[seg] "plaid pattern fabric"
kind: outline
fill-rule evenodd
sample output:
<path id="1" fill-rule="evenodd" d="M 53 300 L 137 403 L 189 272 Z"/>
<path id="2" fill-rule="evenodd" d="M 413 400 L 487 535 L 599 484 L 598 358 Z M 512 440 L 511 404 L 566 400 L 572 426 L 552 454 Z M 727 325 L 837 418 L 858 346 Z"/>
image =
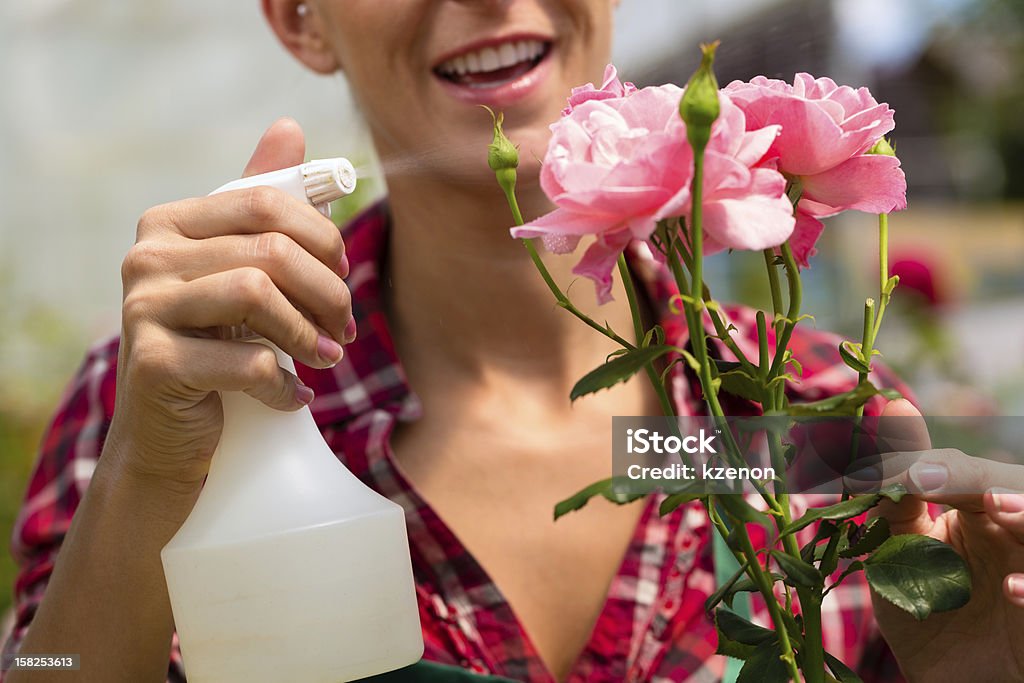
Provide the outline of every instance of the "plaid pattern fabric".
<path id="1" fill-rule="evenodd" d="M 317 393 L 311 409 L 327 443 L 362 481 L 405 508 L 427 660 L 532 683 L 555 683 L 496 585 L 397 469 L 388 439 L 398 420 L 416 420 L 422 407 L 408 387 L 389 332 L 380 292 L 380 269 L 387 251 L 388 213 L 384 203 L 370 209 L 344 229 L 352 270 L 349 278 L 360 335 L 336 367 L 320 371 L 299 366 L 299 376 Z M 658 515 L 659 494 L 635 504 L 646 505 L 589 641 L 567 680 L 571 683 L 637 681 L 709 683 L 721 679 L 725 658 L 715 655 L 716 630 L 703 612 L 703 602 L 715 588 L 709 526 L 699 505 L 684 506 L 664 518 Z M 113 411 L 118 342 L 116 338 L 92 350 L 64 396 L 45 437 L 14 532 L 12 550 L 21 567 L 16 582 L 17 622 L 4 651 L 16 651 L 42 597 L 59 547 L 95 467 Z M 898 680 L 898 671 L 871 617 L 869 591 L 860 573 L 828 595 L 822 611 L 827 650 L 847 662 L 858 664 L 866 680 Z M 790 346 L 803 366 L 802 380 L 787 387 L 792 400 L 812 400 L 852 388 L 857 375 L 840 362 L 837 337 L 800 327 Z M 666 302 L 675 288 L 642 245 L 630 251 L 631 266 L 653 302 Z M 673 397 L 680 415 L 700 412 L 699 390 L 684 363 L 675 365 L 672 377 Z M 742 345 L 757 358 L 753 311 L 732 307 L 726 311 Z M 665 308 L 659 317 L 670 339 L 685 344 L 685 323 Z M 168 680 L 184 681 L 176 638 L 172 648 Z M 750 414 L 752 406 L 740 400 L 727 402 L 727 414 Z M 754 621 L 768 625 L 763 601 L 754 597 Z M 884 371 L 875 381 L 903 389 Z M 881 401 L 868 405 L 868 413 L 878 413 Z M 807 497 L 794 496 L 797 505 L 808 503 Z M 715 349 L 723 358 L 731 357 L 724 348 Z"/>

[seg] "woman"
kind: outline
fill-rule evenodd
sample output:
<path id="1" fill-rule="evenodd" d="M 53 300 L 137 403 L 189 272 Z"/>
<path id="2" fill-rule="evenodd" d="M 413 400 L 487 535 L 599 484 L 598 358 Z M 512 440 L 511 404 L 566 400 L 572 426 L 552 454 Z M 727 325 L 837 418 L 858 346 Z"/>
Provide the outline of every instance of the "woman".
<path id="1" fill-rule="evenodd" d="M 550 122 L 556 119 L 570 87 L 599 78 L 609 54 L 613 0 L 415 0 L 396 7 L 378 0 L 263 0 L 263 10 L 278 39 L 304 64 L 320 74 L 343 70 L 367 119 L 387 176 L 390 198 L 348 227 L 343 236 L 314 209 L 265 188 L 180 201 L 147 210 L 124 265 L 123 329 L 120 339 L 94 352 L 62 405 L 32 482 L 17 534 L 24 565 L 19 581 L 19 625 L 14 638 L 23 653 L 80 652 L 85 680 L 158 681 L 168 676 L 181 681 L 159 552 L 191 510 L 218 438 L 221 414 L 216 391 L 243 390 L 273 407 L 289 411 L 309 403 L 332 446 L 360 478 L 406 505 L 428 659 L 528 681 L 712 680 L 724 669 L 701 603 L 714 585 L 706 522 L 686 509 L 661 520 L 655 502 L 618 507 L 595 504 L 552 524 L 552 502 L 607 474 L 610 415 L 658 414 L 658 403 L 640 378 L 569 405 L 570 385 L 615 349 L 557 308 L 520 245 L 508 237 L 508 210 L 483 157 L 491 126 L 479 103 L 505 111 L 508 135 L 521 146 L 520 199 L 524 214 L 533 217 L 551 209 L 536 181 Z M 882 606 L 877 615 L 907 675 L 923 680 L 1007 680 L 1021 674 L 1011 653 L 1020 643 L 1020 598 L 1003 578 L 1022 566 L 1020 497 L 986 495 L 948 501 L 938 491 L 887 509 L 897 530 L 931 531 L 992 571 L 977 573 L 975 598 L 967 608 L 920 625 Z M 848 662 L 863 659 L 874 630 L 864 584 L 854 580 L 833 594 L 827 648 Z M 295 122 L 281 120 L 264 133 L 245 171 L 249 175 L 302 161 L 303 137 Z M 280 370 L 263 348 L 212 338 L 202 330 L 244 322 L 306 365 L 296 378 Z M 582 309 L 624 331 L 631 323 L 619 290 L 614 303 L 597 309 L 588 296 L 576 296 Z M 925 500 L 962 504 L 969 513 L 933 525 Z M 545 258 L 563 289 L 572 281 L 568 259 Z M 903 401 L 886 408 L 891 415 L 914 411 Z M 693 396 L 679 398 L 678 410 L 695 410 Z M 804 335 L 802 344 L 821 345 L 825 340 Z"/>

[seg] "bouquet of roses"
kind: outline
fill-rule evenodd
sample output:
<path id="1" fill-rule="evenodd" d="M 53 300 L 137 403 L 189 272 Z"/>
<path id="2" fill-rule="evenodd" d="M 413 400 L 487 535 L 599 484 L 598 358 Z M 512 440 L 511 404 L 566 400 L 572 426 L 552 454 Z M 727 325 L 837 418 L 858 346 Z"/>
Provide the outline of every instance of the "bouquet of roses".
<path id="1" fill-rule="evenodd" d="M 744 465 L 746 442 L 733 433 L 719 397 L 724 392 L 751 402 L 763 414 L 790 418 L 832 415 L 860 416 L 871 398 L 895 394 L 871 382 L 875 340 L 897 278 L 889 276 L 887 263 L 888 213 L 906 208 L 906 181 L 892 147 L 883 136 L 894 128 L 893 112 L 869 93 L 799 73 L 792 84 L 761 77 L 719 88 L 712 67 L 716 45 L 703 46 L 703 61 L 684 89 L 670 84 L 640 89 L 620 81 L 610 65 L 602 85 L 575 88 L 553 132 L 540 175 L 542 187 L 557 209 L 526 224 L 514 198 L 518 151 L 502 132 L 498 114 L 488 160 L 509 201 L 517 225 L 511 235 L 522 239 L 558 304 L 622 348 L 574 386 L 573 400 L 644 372 L 649 377 L 667 417 L 674 415 L 668 369 L 683 362 L 697 379 L 707 411 L 726 445 L 715 457 L 727 465 Z M 859 681 L 855 673 L 823 649 L 821 610 L 823 597 L 854 572 L 864 570 L 868 582 L 879 595 L 922 620 L 932 612 L 954 609 L 968 602 L 971 582 L 965 562 L 947 545 L 923 535 L 890 535 L 885 518 L 864 518 L 884 497 L 897 502 L 907 491 L 897 484 L 855 496 L 845 489 L 830 506 L 809 508 L 790 499 L 785 473 L 796 448 L 784 431 L 767 429 L 763 441 L 775 476 L 756 482 L 747 494 L 710 488 L 697 481 L 666 487 L 661 515 L 685 504 L 703 505 L 735 569 L 706 602 L 719 631 L 719 652 L 743 662 L 740 680 Z M 822 219 L 850 209 L 879 215 L 879 293 L 864 304 L 864 334 L 859 343 L 843 341 L 837 351 L 859 380 L 851 390 L 813 402 L 790 403 L 786 385 L 798 382 L 802 369 L 790 346 L 795 327 L 806 315 L 801 312 L 801 268 L 807 267 L 823 228 Z M 772 310 L 756 312 L 756 346 L 738 338 L 724 308 L 713 299 L 704 279 L 703 257 L 724 250 L 762 251 Z M 618 269 L 633 313 L 634 342 L 583 314 L 555 284 L 530 239 L 539 237 L 550 252 L 570 253 L 586 238 L 588 246 L 573 272 L 593 280 L 601 303 L 611 298 L 613 274 Z M 659 325 L 646 327 L 624 254 L 630 244 L 642 244 L 675 281 L 668 307 L 683 321 L 690 343 L 677 345 Z M 615 477 L 594 484 L 555 506 L 555 517 L 579 508 L 596 495 L 621 504 L 638 497 Z M 731 609 L 737 599 L 752 591 L 765 599 L 772 629 L 756 625 Z M 852 420 L 850 453 L 871 437 Z M 726 361 L 708 352 L 710 339 L 724 345 L 735 359 Z M 761 526 L 765 543 L 754 544 L 750 531 Z"/>

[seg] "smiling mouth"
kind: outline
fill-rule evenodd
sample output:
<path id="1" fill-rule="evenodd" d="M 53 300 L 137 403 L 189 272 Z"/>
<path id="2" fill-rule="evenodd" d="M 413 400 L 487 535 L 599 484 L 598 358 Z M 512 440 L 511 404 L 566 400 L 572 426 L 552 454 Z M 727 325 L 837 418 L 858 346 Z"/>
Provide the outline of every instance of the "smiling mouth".
<path id="1" fill-rule="evenodd" d="M 544 60 L 551 50 L 551 42 L 538 40 L 527 39 L 508 42 L 472 50 L 446 60 L 434 68 L 434 72 L 439 78 L 458 85 L 475 89 L 496 88 L 519 79 L 531 71 Z"/>

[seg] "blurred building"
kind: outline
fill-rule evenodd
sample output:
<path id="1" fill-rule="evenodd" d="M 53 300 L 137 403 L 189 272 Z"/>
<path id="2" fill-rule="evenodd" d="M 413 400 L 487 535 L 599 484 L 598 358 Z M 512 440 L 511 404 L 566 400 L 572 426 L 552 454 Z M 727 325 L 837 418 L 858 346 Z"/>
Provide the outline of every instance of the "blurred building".
<path id="1" fill-rule="evenodd" d="M 833 76 L 839 83 L 868 86 L 879 101 L 888 102 L 897 113 L 897 128 L 894 138 L 908 178 L 911 200 L 986 200 L 1024 197 L 1024 48 L 1024 4 L 1018 0 L 906 0 L 900 3 L 883 3 L 872 0 L 780 0 L 749 13 L 699 30 L 701 40 L 722 39 L 715 68 L 722 84 L 759 75 L 790 81 L 796 72 Z M 634 75 L 638 84 L 684 82 L 697 64 L 699 54 L 692 42 L 682 42 Z"/>

